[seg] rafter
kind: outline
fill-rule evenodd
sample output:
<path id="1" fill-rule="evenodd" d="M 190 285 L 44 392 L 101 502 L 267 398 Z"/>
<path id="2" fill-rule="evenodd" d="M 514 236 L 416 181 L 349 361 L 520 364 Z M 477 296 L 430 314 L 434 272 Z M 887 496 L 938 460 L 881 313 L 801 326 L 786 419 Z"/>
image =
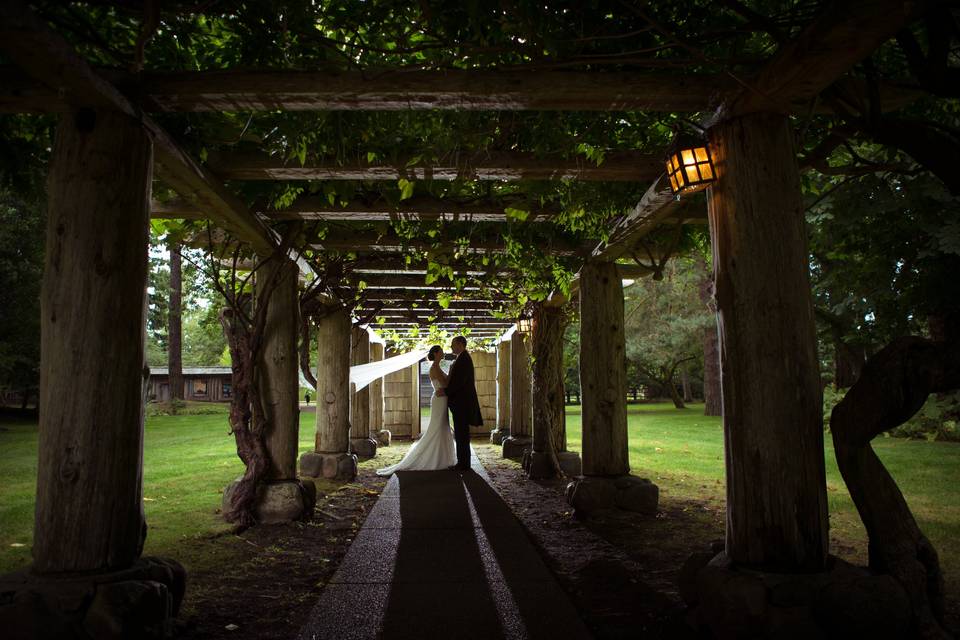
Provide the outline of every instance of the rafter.
<path id="1" fill-rule="evenodd" d="M 471 239 L 467 247 L 459 247 L 454 244 L 455 238 L 438 238 L 430 242 L 419 239 L 407 241 L 399 238 L 392 233 L 381 234 L 377 232 L 344 230 L 338 229 L 328 231 L 323 238 L 309 241 L 309 247 L 315 250 L 367 253 L 401 253 L 411 250 L 433 250 L 437 243 L 446 244 L 454 251 L 470 254 L 495 253 L 504 251 L 507 245 L 503 238 L 492 233 L 482 239 Z M 568 256 L 588 252 L 595 245 L 595 241 L 578 246 L 556 239 L 551 239 L 538 248 L 543 252 L 561 256 Z"/>
<path id="2" fill-rule="evenodd" d="M 656 177 L 663 169 L 661 154 L 622 151 L 608 153 L 600 166 L 586 158 L 538 157 L 530 153 L 508 152 L 489 152 L 472 156 L 458 157 L 435 163 L 375 163 L 363 162 L 338 164 L 334 158 L 300 165 L 296 160 L 285 161 L 280 157 L 249 153 L 211 154 L 207 162 L 217 175 L 229 180 L 396 180 L 401 178 L 423 180 L 455 180 L 460 179 L 505 181 L 574 179 L 584 181 L 648 181 Z"/>

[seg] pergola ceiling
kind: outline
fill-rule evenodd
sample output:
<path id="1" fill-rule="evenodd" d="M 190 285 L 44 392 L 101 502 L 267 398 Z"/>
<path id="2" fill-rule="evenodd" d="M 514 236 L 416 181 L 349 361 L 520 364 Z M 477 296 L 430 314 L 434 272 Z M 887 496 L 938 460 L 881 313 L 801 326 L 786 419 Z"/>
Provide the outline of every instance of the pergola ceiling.
<path id="1" fill-rule="evenodd" d="M 327 181 L 466 180 L 507 181 L 560 180 L 650 183 L 640 202 L 611 223 L 608 242 L 549 233 L 536 250 L 559 256 L 613 260 L 630 255 L 639 240 L 658 228 L 705 220 L 703 200 L 676 201 L 661 179 L 660 148 L 610 152 L 602 163 L 512 150 L 449 156 L 443 161 L 348 162 L 333 158 L 294 162 L 260 153 L 214 153 L 201 164 L 147 113 L 196 112 L 349 111 L 637 111 L 685 114 L 714 110 L 726 117 L 763 109 L 807 114 L 826 111 L 817 94 L 828 88 L 849 100 L 862 100 L 867 90 L 863 82 L 843 74 L 894 34 L 910 17 L 902 2 L 858 0 L 829 4 L 790 41 L 781 42 L 775 54 L 750 70 L 711 74 L 686 71 L 455 70 L 394 69 L 353 71 L 229 70 L 131 73 L 93 68 L 58 34 L 18 1 L 0 4 L 0 47 L 18 68 L 0 68 L 0 113 L 38 112 L 57 113 L 81 106 L 113 108 L 140 118 L 154 138 L 157 178 L 180 198 L 154 204 L 152 216 L 210 220 L 266 256 L 278 243 L 273 226 L 295 220 L 325 225 L 306 237 L 309 249 L 353 253 L 381 263 L 390 273 L 356 272 L 336 286 L 365 289 L 357 314 L 381 312 L 387 326 L 443 322 L 461 305 L 476 304 L 476 314 L 462 317 L 482 332 L 501 330 L 510 324 L 487 313 L 501 300 L 478 274 L 458 295 L 451 305 L 440 317 L 416 311 L 413 303 L 450 289 L 451 283 L 426 284 L 426 272 L 401 257 L 410 250 L 430 251 L 440 241 L 469 241 L 458 249 L 463 254 L 495 254 L 506 249 L 500 225 L 522 225 L 528 234 L 550 228 L 559 211 L 507 199 L 472 201 L 424 196 L 393 203 L 359 193 L 347 202 L 306 196 L 279 210 L 239 199 L 224 181 Z M 371 229 L 368 224 L 404 219 L 443 221 L 443 234 L 429 239 L 401 238 L 391 229 Z M 881 83 L 874 87 L 884 108 L 897 108 L 915 97 L 910 92 Z M 524 222 L 512 218 L 507 211 L 519 202 L 529 213 Z"/>

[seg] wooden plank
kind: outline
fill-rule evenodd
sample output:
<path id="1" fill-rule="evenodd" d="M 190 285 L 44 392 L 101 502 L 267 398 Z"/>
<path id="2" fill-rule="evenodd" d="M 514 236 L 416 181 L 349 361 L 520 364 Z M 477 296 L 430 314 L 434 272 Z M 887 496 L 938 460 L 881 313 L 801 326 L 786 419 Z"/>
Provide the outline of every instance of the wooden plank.
<path id="1" fill-rule="evenodd" d="M 400 218 L 425 219 L 441 219 L 454 222 L 505 222 L 509 220 L 506 210 L 510 206 L 530 212 L 525 221 L 546 221 L 558 214 L 558 210 L 545 209 L 516 201 L 507 201 L 466 204 L 441 198 L 419 196 L 393 205 L 385 201 L 369 203 L 358 199 L 344 205 L 338 203 L 331 205 L 325 198 L 309 196 L 297 200 L 288 208 L 281 210 L 258 209 L 259 213 L 271 219 L 284 220 L 385 221 Z"/>
<path id="2" fill-rule="evenodd" d="M 793 40 L 782 46 L 754 79 L 748 82 L 750 88 L 742 90 L 722 110 L 722 118 L 760 111 L 793 112 L 797 103 L 807 103 L 890 38 L 914 17 L 919 15 L 929 3 L 924 1 L 904 2 L 900 0 L 853 0 L 846 2 L 827 3 L 823 12 L 815 19 Z M 846 84 L 845 90 L 856 90 Z"/>
<path id="3" fill-rule="evenodd" d="M 164 182 L 213 219 L 262 253 L 270 253 L 277 245 L 271 231 L 228 191 L 220 181 L 182 149 L 160 126 L 93 70 L 60 35 L 54 32 L 20 0 L 5 0 L 0 6 L 0 49 L 29 75 L 53 89 L 68 104 L 74 107 L 103 107 L 113 109 L 139 119 L 153 139 L 156 172 Z"/>
<path id="4" fill-rule="evenodd" d="M 346 251 L 362 253 L 405 253 L 412 249 L 419 250 L 432 250 L 436 244 L 447 242 L 451 247 L 454 240 L 453 235 L 446 239 L 441 237 L 429 242 L 419 239 L 404 241 L 391 234 L 382 234 L 377 232 L 344 230 L 329 230 L 324 238 L 311 240 L 308 245 L 312 249 L 322 251 Z M 553 238 L 550 244 L 545 243 L 537 249 L 545 253 L 564 256 L 583 254 L 588 254 L 595 245 L 595 241 L 578 246 Z M 506 249 L 506 243 L 502 237 L 489 233 L 485 239 L 471 239 L 469 246 L 464 251 L 468 253 L 492 253 L 501 252 Z"/>
<path id="5" fill-rule="evenodd" d="M 599 244 L 593 251 L 593 257 L 598 260 L 613 261 L 627 253 L 638 240 L 648 234 L 670 216 L 674 216 L 691 205 L 689 200 L 678 200 L 671 192 L 666 174 L 660 176 L 646 192 L 636 207 L 617 222 L 607 242 Z"/>
<path id="6" fill-rule="evenodd" d="M 211 154 L 208 160 L 210 166 L 221 178 L 233 180 L 396 180 L 402 178 L 410 180 L 494 180 L 498 181 L 574 179 L 588 181 L 648 181 L 656 178 L 663 169 L 662 155 L 629 151 L 614 151 L 607 154 L 603 163 L 599 165 L 585 158 L 538 157 L 530 153 L 514 152 L 488 152 L 472 156 L 456 157 L 436 163 L 370 163 L 365 161 L 340 164 L 333 158 L 301 165 L 295 160 L 284 160 L 280 157 L 253 153 L 229 153 Z"/>

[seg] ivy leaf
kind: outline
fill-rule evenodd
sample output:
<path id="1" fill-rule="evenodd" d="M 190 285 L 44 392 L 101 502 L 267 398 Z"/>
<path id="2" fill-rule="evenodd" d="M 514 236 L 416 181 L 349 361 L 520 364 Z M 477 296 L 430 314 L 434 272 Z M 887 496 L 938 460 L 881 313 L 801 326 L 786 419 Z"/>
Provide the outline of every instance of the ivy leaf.
<path id="1" fill-rule="evenodd" d="M 515 220 L 521 222 L 526 221 L 530 214 L 530 212 L 526 210 L 510 207 L 508 207 L 504 210 L 508 220 Z"/>
<path id="2" fill-rule="evenodd" d="M 440 292 L 437 297 L 437 301 L 441 308 L 446 309 L 449 307 L 451 301 L 451 297 L 449 293 L 445 292 Z"/>
<path id="3" fill-rule="evenodd" d="M 414 183 L 405 179 L 398 179 L 398 186 L 401 192 L 400 197 L 401 201 L 408 199 L 412 197 L 414 192 Z"/>

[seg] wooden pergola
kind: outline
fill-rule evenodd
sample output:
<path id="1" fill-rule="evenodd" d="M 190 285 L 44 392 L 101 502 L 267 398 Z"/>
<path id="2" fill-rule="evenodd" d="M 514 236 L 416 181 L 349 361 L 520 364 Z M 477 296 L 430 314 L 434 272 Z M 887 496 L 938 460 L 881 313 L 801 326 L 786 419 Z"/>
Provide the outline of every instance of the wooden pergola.
<path id="1" fill-rule="evenodd" d="M 331 307 L 317 320 L 320 362 L 316 451 L 301 462 L 301 474 L 346 478 L 356 473 L 356 456 L 377 434 L 364 409 L 370 390 L 350 396 L 348 367 L 374 357 L 365 332 L 352 331 L 351 313 L 382 316 L 384 327 L 471 327 L 476 336 L 499 337 L 515 323 L 496 314 L 505 297 L 484 287 L 485 273 L 469 274 L 465 289 L 440 280 L 427 286 L 425 265 L 407 265 L 403 253 L 419 246 L 390 232 L 369 232 L 365 223 L 411 218 L 472 225 L 468 252 L 495 253 L 505 248 L 498 229 L 509 223 L 509 201 L 471 203 L 418 197 L 393 205 L 360 197 L 343 207 L 304 197 L 281 211 L 239 199 L 224 182 L 258 180 L 548 180 L 633 181 L 650 185 L 636 206 L 611 223 L 607 242 L 545 239 L 540 251 L 582 260 L 573 293 L 579 303 L 583 416 L 582 473 L 569 495 L 580 511 L 633 503 L 623 492 L 641 493 L 643 509 L 656 508 L 656 486 L 613 481 L 629 478 L 622 278 L 644 276 L 650 269 L 617 263 L 651 233 L 685 224 L 710 224 L 721 349 L 727 490 L 726 556 L 735 565 L 788 574 L 824 570 L 829 544 L 820 385 L 795 142 L 788 115 L 823 110 L 816 97 L 829 87 L 857 97 L 867 89 L 847 72 L 905 25 L 925 4 L 883 0 L 860 0 L 832 5 L 746 79 L 726 74 L 391 70 L 375 73 L 269 70 L 124 74 L 94 68 L 19 0 L 0 7 L 0 48 L 17 67 L 0 70 L 0 113 L 61 113 L 51 166 L 46 268 L 43 292 L 40 460 L 33 570 L 39 575 L 126 570 L 141 563 L 142 379 L 147 226 L 151 216 L 209 220 L 260 255 L 272 286 L 263 369 L 271 384 L 268 480 L 297 482 L 297 264 L 283 254 L 275 224 L 292 221 L 336 223 L 307 243 L 313 251 L 349 251 L 365 257 L 364 264 L 333 287 L 366 292 L 357 308 Z M 439 163 L 290 163 L 261 154 L 214 154 L 201 163 L 158 123 L 153 113 L 275 110 L 509 110 L 714 112 L 707 127 L 717 175 L 704 200 L 675 198 L 664 179 L 661 148 L 612 153 L 602 165 L 515 152 L 451 158 Z M 564 296 L 556 295 L 535 307 L 531 335 L 515 331 L 498 346 L 498 437 L 506 436 L 503 455 L 527 454 L 529 473 L 535 477 L 581 466 L 566 453 L 561 372 Z M 883 105 L 893 110 L 913 99 L 910 92 L 879 84 Z M 533 235 L 550 227 L 557 211 L 537 210 L 523 223 Z M 154 178 L 179 196 L 172 201 L 153 202 L 150 191 Z M 53 372 L 67 368 L 90 373 L 86 389 Z M 457 294 L 446 310 L 427 303 L 441 292 Z M 91 399 L 116 398 L 109 406 Z"/>

